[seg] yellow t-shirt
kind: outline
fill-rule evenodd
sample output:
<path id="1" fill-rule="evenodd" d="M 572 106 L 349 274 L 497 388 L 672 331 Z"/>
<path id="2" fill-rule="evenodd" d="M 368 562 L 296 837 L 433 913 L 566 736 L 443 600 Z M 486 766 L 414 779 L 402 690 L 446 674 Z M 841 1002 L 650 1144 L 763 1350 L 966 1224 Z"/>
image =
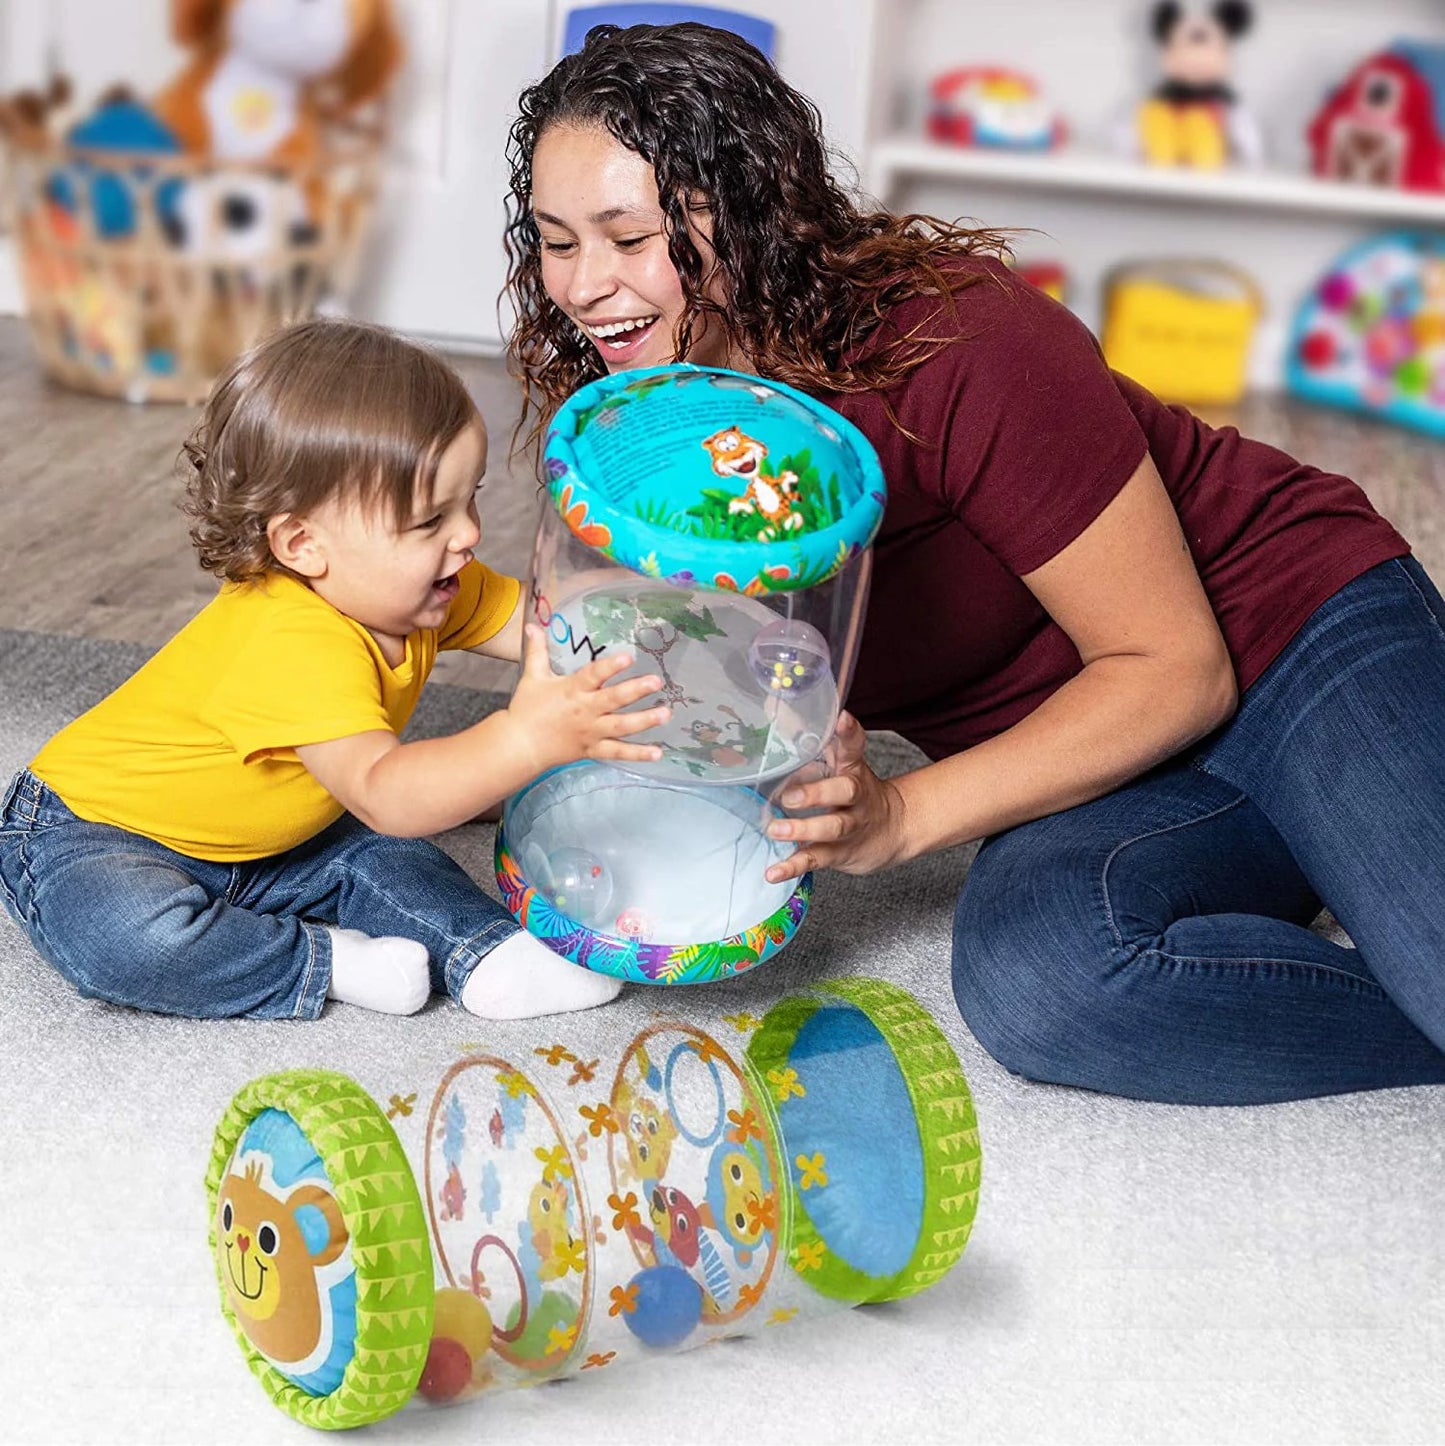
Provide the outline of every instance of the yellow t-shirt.
<path id="1" fill-rule="evenodd" d="M 393 669 L 370 634 L 298 581 L 279 573 L 249 584 L 223 584 L 216 598 L 116 691 L 54 736 L 33 760 L 31 768 L 81 818 L 130 830 L 192 857 L 229 863 L 264 857 L 295 847 L 334 822 L 344 810 L 296 759 L 296 747 L 381 729 L 402 732 L 441 648 L 472 648 L 501 631 L 517 604 L 520 584 L 473 561 L 459 573 L 460 589 L 440 630 L 420 630 L 406 637 L 404 660 Z"/>

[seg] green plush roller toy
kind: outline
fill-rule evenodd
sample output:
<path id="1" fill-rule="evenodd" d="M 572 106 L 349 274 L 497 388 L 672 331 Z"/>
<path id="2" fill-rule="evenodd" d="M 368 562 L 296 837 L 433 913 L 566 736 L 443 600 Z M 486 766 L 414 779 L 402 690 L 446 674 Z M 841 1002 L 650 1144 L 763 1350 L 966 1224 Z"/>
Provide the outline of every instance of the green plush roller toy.
<path id="1" fill-rule="evenodd" d="M 224 1310 L 253 1371 L 281 1409 L 308 1426 L 343 1429 L 383 1419 L 416 1398 L 442 1403 L 765 1328 L 791 1327 L 829 1307 L 905 1297 L 939 1280 L 960 1257 L 972 1228 L 980 1182 L 980 1144 L 969 1090 L 951 1046 L 908 993 L 881 981 L 848 978 L 782 1000 L 764 1016 L 726 1015 L 714 1034 L 682 1020 L 652 1020 L 605 1062 L 585 1049 L 552 1042 L 514 1059 L 476 1051 L 406 1071 L 371 1092 L 339 1073 L 299 1070 L 261 1078 L 239 1091 L 218 1127 L 207 1178 L 211 1236 Z"/>

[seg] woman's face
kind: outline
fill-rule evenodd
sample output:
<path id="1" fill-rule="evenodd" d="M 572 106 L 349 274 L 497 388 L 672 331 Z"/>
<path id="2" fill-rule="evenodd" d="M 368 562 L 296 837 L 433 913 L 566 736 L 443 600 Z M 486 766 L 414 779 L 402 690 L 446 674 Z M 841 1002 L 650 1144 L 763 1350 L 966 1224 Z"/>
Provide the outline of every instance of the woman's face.
<path id="1" fill-rule="evenodd" d="M 706 365 L 729 365 L 726 334 L 708 318 L 694 324 L 694 340 L 686 358 L 675 358 L 672 339 L 684 306 L 681 282 L 669 257 L 663 217 L 652 167 L 603 129 L 552 126 L 536 141 L 532 161 L 533 215 L 541 237 L 541 274 L 546 293 L 594 345 L 609 371 L 666 364 L 680 359 Z M 714 260 L 707 232 L 694 225 L 690 231 L 706 268 Z"/>

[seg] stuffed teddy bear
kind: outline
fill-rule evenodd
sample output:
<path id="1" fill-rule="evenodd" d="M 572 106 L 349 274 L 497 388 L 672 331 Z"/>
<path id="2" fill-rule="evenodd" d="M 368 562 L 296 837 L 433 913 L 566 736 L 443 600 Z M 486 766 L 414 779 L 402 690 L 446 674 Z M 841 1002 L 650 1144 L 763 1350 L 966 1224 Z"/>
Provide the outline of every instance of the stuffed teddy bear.
<path id="1" fill-rule="evenodd" d="M 1233 44 L 1250 28 L 1253 14 L 1245 0 L 1219 0 L 1207 9 L 1197 9 L 1167 0 L 1153 7 L 1152 34 L 1159 47 L 1163 81 L 1135 113 L 1134 152 L 1152 165 L 1218 168 L 1231 161 L 1257 165 L 1263 154 L 1257 126 L 1238 101 L 1228 81 Z"/>
<path id="2" fill-rule="evenodd" d="M 176 41 L 197 51 L 194 61 L 154 100 L 154 109 L 189 153 L 222 160 L 270 161 L 305 169 L 320 160 L 323 117 L 358 107 L 382 95 L 400 63 L 401 49 L 388 0 L 172 0 L 172 28 Z"/>

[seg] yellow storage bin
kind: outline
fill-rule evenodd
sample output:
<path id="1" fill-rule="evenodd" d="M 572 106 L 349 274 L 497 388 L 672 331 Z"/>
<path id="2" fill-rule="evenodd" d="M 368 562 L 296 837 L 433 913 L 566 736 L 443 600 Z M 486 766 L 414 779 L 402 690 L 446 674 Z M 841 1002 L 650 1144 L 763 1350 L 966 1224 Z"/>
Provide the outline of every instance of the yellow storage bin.
<path id="1" fill-rule="evenodd" d="M 1174 261 L 1132 264 L 1117 268 L 1107 277 L 1102 344 L 1108 364 L 1167 401 L 1194 404 L 1235 403 L 1245 390 L 1252 337 L 1262 310 L 1259 289 L 1246 273 L 1224 263 L 1209 261 Z"/>

